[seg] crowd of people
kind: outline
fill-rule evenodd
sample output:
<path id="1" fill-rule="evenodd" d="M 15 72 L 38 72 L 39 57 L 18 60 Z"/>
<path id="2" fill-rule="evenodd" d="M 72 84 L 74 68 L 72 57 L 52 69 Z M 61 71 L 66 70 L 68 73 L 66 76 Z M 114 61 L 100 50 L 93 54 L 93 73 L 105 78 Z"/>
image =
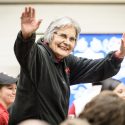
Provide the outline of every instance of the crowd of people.
<path id="1" fill-rule="evenodd" d="M 109 52 L 105 58 L 97 59 L 96 60 L 77 57 L 71 54 L 71 53 L 76 45 L 79 34 L 81 30 L 80 26 L 76 21 L 69 17 L 65 17 L 59 18 L 51 22 L 43 36 L 37 42 L 35 41 L 36 35 L 36 31 L 39 27 L 42 21 L 36 19 L 36 13 L 34 8 L 30 7 L 25 7 L 24 11 L 21 15 L 21 29 L 18 34 L 15 42 L 14 49 L 15 55 L 20 65 L 20 72 L 17 85 L 17 81 L 13 81 L 5 82 L 7 85 L 7 89 L 12 90 L 12 91 L 16 90 L 16 96 L 14 92 L 13 101 L 10 109 L 9 110 L 9 118 L 7 118 L 8 125 L 27 125 L 33 122 L 37 125 L 74 125 L 114 125 L 118 124 L 120 125 L 124 125 L 125 121 L 124 119 L 125 113 L 125 100 L 112 91 L 108 92 L 103 92 L 98 95 L 94 98 L 88 102 L 85 108 L 77 118 L 73 119 L 68 119 L 69 98 L 70 94 L 70 85 L 73 85 L 81 83 L 93 83 L 104 80 L 113 76 L 119 72 L 121 65 L 125 55 L 125 36 L 124 32 L 121 41 L 121 45 L 119 49 L 120 50 Z M 0 90 L 0 96 L 6 97 L 2 93 L 3 88 L 6 89 L 3 86 Z M 4 113 L 5 111 L 10 105 L 10 103 L 4 107 Z M 8 97 L 11 96 L 7 93 Z M 2 85 L 4 82 L 0 82 Z M 10 84 L 8 87 L 8 82 Z"/>

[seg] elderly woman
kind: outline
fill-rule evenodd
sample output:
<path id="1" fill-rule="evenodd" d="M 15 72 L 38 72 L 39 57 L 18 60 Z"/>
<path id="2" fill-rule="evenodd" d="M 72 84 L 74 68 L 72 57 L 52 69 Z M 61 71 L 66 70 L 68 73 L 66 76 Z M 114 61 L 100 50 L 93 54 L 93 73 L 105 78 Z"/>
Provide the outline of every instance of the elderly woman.
<path id="1" fill-rule="evenodd" d="M 70 85 L 77 84 L 81 82 L 92 82 L 99 81 L 105 79 L 114 75 L 119 71 L 121 63 L 125 55 L 125 36 L 124 34 L 121 43 L 121 48 L 117 51 L 109 53 L 104 59 L 100 59 L 94 60 L 76 57 L 70 54 L 73 50 L 76 44 L 77 39 L 80 32 L 80 28 L 78 24 L 72 19 L 67 17 L 60 18 L 51 22 L 45 33 L 43 39 L 39 39 L 37 43 L 35 41 L 36 34 L 35 33 L 39 26 L 42 20 L 35 20 L 35 9 L 27 6 L 21 16 L 21 30 L 18 35 L 15 44 L 14 48 L 15 54 L 19 63 L 21 67 L 20 79 L 18 84 L 15 102 L 14 103 L 10 117 L 9 124 L 11 125 L 15 125 L 25 119 L 31 118 L 44 120 L 50 123 L 50 124 L 57 125 L 61 122 L 67 118 L 69 101 L 70 89 Z"/>

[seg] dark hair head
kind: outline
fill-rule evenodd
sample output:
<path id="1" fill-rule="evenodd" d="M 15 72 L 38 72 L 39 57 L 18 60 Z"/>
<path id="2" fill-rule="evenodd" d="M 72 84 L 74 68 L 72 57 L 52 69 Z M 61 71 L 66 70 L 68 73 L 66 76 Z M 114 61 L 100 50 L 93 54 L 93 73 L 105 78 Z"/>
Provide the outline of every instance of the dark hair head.
<path id="1" fill-rule="evenodd" d="M 101 91 L 106 90 L 114 90 L 120 83 L 121 85 L 121 81 L 118 80 L 113 78 L 108 78 L 108 79 L 101 81 L 92 83 L 94 84 L 92 85 L 102 85 L 102 87 Z"/>

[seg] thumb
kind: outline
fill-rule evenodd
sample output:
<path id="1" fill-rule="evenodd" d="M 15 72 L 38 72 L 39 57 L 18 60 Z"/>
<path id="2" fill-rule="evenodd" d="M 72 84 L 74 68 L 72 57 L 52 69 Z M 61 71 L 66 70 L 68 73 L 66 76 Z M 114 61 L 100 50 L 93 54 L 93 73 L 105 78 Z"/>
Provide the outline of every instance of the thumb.
<path id="1" fill-rule="evenodd" d="M 42 21 L 42 19 L 39 19 L 37 23 L 38 28 L 39 27 Z"/>

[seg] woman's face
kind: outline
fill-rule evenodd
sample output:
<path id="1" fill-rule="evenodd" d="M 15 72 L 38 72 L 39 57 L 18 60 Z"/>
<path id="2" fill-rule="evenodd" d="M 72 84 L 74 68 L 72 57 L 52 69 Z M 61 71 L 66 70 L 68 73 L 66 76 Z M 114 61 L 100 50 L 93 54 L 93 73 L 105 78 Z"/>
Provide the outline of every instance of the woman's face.
<path id="1" fill-rule="evenodd" d="M 125 85 L 123 84 L 119 84 L 113 91 L 119 96 L 124 99 L 125 99 Z"/>
<path id="2" fill-rule="evenodd" d="M 61 59 L 67 56 L 71 53 L 74 48 L 76 44 L 76 31 L 74 27 L 72 26 L 67 26 L 65 27 L 64 27 L 60 29 L 56 32 L 54 33 L 53 40 L 49 43 L 49 47 L 51 48 L 55 55 L 58 59 Z"/>
<path id="3" fill-rule="evenodd" d="M 17 89 L 16 83 L 14 83 L 12 84 L 6 85 L 1 88 L 0 91 L 0 101 L 4 101 L 2 102 L 5 103 L 7 106 L 13 103 L 15 99 L 16 91 L 16 87 Z"/>

